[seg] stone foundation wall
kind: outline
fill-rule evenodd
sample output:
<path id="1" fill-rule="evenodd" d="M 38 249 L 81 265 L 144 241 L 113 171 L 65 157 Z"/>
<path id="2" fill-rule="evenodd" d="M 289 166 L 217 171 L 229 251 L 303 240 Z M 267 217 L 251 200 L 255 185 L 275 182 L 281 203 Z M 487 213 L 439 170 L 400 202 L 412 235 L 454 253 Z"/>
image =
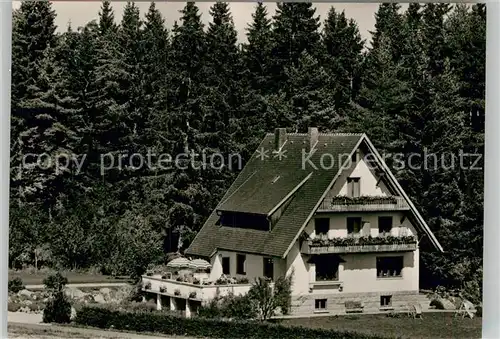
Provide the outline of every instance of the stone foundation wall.
<path id="1" fill-rule="evenodd" d="M 400 312 L 406 312 L 410 304 L 419 303 L 423 311 L 428 310 L 430 301 L 425 295 L 421 295 L 416 291 L 395 291 L 393 292 L 378 292 L 334 294 L 314 294 L 297 296 L 293 296 L 291 302 L 291 314 L 309 316 L 318 313 L 328 313 L 334 315 L 348 314 L 345 304 L 347 301 L 361 302 L 363 306 L 362 313 L 383 312 L 389 312 L 393 311 Z M 315 299 L 327 299 L 326 310 L 315 310 Z M 381 296 L 391 296 L 391 307 L 381 307 Z"/>

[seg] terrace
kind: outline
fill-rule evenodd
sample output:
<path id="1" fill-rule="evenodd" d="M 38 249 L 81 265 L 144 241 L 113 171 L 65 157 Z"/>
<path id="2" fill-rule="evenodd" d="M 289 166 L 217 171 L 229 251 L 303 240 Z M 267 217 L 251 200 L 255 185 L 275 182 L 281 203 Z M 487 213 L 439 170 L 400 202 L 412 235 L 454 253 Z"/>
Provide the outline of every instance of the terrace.
<path id="1" fill-rule="evenodd" d="M 143 288 L 144 291 L 170 297 L 188 299 L 203 302 L 210 300 L 218 296 L 222 297 L 229 294 L 240 295 L 245 294 L 250 290 L 251 284 L 246 278 L 235 278 L 223 276 L 215 281 L 210 281 L 207 279 L 201 279 L 195 274 L 177 275 L 177 276 L 166 274 L 154 274 L 152 275 L 146 275 L 142 276 Z"/>
<path id="2" fill-rule="evenodd" d="M 336 197 L 325 198 L 322 202 L 318 209 L 318 212 L 347 212 L 380 211 L 403 211 L 411 209 L 404 198 L 399 196 L 381 196 L 379 197 L 369 196 L 351 197 L 343 196 L 334 196 Z"/>
<path id="3" fill-rule="evenodd" d="M 302 254 L 336 254 L 355 253 L 378 252 L 396 252 L 413 251 L 417 249 L 417 239 L 413 236 L 380 236 L 376 237 L 366 236 L 361 237 L 339 238 L 327 239 L 329 238 L 318 238 L 305 240 L 302 245 L 301 250 Z"/>

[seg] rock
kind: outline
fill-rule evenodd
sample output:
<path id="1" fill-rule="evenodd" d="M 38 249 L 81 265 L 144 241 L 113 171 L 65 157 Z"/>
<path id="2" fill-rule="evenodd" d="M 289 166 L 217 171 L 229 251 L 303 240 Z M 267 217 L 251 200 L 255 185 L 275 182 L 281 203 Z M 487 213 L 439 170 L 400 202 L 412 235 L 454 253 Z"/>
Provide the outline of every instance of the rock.
<path id="1" fill-rule="evenodd" d="M 26 300 L 21 303 L 24 305 L 32 305 L 33 303 L 33 302 L 29 300 Z"/>
<path id="2" fill-rule="evenodd" d="M 76 309 L 73 307 L 71 307 L 71 314 L 70 319 L 73 320 L 76 318 L 77 312 L 76 314 Z"/>
<path id="3" fill-rule="evenodd" d="M 30 308 L 28 307 L 22 307 L 16 312 L 26 313 L 30 313 Z"/>
<path id="4" fill-rule="evenodd" d="M 19 297 L 20 296 L 22 296 L 31 297 L 32 295 L 34 293 L 26 289 L 24 289 L 18 292 Z"/>
<path id="5" fill-rule="evenodd" d="M 438 300 L 440 300 L 445 310 L 455 310 L 456 308 L 455 304 L 451 301 L 447 299 L 442 298 Z"/>
<path id="6" fill-rule="evenodd" d="M 106 301 L 102 294 L 98 294 L 94 296 L 94 301 L 98 303 L 105 303 Z"/>
<path id="7" fill-rule="evenodd" d="M 68 287 L 70 288 L 66 288 L 65 293 L 68 297 L 75 299 L 82 299 L 84 298 L 86 294 L 80 290 L 76 288 Z"/>
<path id="8" fill-rule="evenodd" d="M 105 295 L 109 295 L 111 292 L 112 291 L 108 288 L 102 288 L 98 291 L 102 294 Z"/>

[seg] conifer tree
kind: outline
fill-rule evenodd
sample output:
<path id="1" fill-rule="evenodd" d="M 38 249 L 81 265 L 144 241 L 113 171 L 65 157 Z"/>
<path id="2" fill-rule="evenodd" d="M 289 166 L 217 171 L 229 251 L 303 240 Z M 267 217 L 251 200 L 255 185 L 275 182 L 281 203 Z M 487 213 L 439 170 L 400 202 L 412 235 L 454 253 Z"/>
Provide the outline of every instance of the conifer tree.
<path id="1" fill-rule="evenodd" d="M 330 87 L 335 93 L 334 102 L 332 103 L 337 110 L 345 108 L 353 98 L 355 99 L 360 83 L 359 77 L 362 59 L 362 52 L 364 44 L 356 24 L 353 20 L 347 20 L 344 11 L 338 14 L 332 6 L 324 23 L 324 28 L 322 34 L 322 39 L 326 52 L 326 58 L 324 64 L 331 78 Z"/>
<path id="2" fill-rule="evenodd" d="M 271 21 L 268 17 L 267 7 L 262 3 L 258 3 L 255 8 L 255 12 L 252 15 L 252 22 L 248 25 L 247 32 L 247 43 L 243 45 L 243 56 L 248 78 L 249 76 L 252 89 L 260 91 L 258 93 L 266 94 L 269 90 L 270 67 L 272 47 L 271 36 Z"/>
<path id="3" fill-rule="evenodd" d="M 320 25 L 320 18 L 315 15 L 315 9 L 311 3 L 278 3 L 275 15 L 274 15 L 272 35 L 273 47 L 272 51 L 273 59 L 272 67 L 273 81 L 273 89 L 276 90 L 280 88 L 286 80 L 285 68 L 297 66 L 301 55 L 305 51 L 313 57 L 317 58 L 321 56 L 321 47 L 320 34 L 318 30 Z"/>

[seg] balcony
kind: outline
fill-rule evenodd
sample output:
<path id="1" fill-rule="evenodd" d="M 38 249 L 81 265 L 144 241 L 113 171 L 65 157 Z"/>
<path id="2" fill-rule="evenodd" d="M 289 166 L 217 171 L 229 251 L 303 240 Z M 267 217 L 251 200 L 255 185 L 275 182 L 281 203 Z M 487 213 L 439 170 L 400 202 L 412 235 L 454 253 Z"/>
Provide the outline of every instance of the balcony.
<path id="1" fill-rule="evenodd" d="M 213 299 L 218 294 L 222 297 L 232 293 L 235 295 L 243 295 L 249 292 L 252 285 L 250 283 L 232 284 L 225 284 L 223 285 L 212 282 L 201 282 L 197 284 L 163 278 L 161 275 L 154 275 L 152 276 L 142 276 L 143 291 L 167 296 L 185 299 L 189 299 L 201 301 L 207 301 Z"/>
<path id="2" fill-rule="evenodd" d="M 413 236 L 381 236 L 377 237 L 365 236 L 366 237 L 352 238 L 341 238 L 325 239 L 319 238 L 306 240 L 302 245 L 301 252 L 308 255 L 327 254 L 367 253 L 372 252 L 400 252 L 413 251 L 417 249 L 417 239 Z"/>
<path id="3" fill-rule="evenodd" d="M 362 196 L 354 198 L 343 196 L 334 196 L 336 197 L 325 198 L 322 202 L 318 209 L 318 212 L 352 212 L 375 211 L 402 211 L 409 210 L 410 208 L 405 199 L 399 196 L 382 196 L 378 197 L 370 196 Z"/>

